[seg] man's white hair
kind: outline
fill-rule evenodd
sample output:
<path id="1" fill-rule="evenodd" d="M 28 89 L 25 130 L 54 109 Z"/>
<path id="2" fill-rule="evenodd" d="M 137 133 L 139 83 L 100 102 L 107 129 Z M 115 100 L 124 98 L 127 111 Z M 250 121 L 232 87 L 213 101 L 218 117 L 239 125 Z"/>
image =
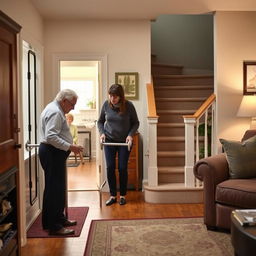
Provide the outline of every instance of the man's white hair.
<path id="1" fill-rule="evenodd" d="M 64 89 L 60 91 L 59 92 L 56 96 L 55 99 L 57 102 L 63 101 L 61 100 L 65 99 L 72 100 L 74 98 L 78 98 L 78 96 L 75 91 L 74 91 L 70 89 Z"/>

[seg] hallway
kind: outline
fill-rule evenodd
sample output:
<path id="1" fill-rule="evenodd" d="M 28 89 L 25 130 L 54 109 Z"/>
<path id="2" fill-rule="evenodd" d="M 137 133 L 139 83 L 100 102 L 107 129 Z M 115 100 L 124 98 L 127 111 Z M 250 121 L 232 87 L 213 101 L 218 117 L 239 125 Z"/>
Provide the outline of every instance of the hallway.
<path id="1" fill-rule="evenodd" d="M 155 218 L 178 217 L 186 217 L 203 216 L 203 204 L 153 204 L 145 203 L 144 198 L 144 192 L 128 191 L 127 200 L 127 204 L 123 206 L 115 204 L 110 207 L 105 206 L 105 202 L 109 196 L 108 193 L 103 193 L 102 198 L 102 208 L 100 208 L 98 192 L 86 191 L 70 191 L 68 194 L 68 203 L 70 207 L 89 206 L 89 211 L 81 233 L 80 237 L 70 238 L 60 238 L 28 239 L 26 246 L 22 248 L 21 256 L 43 256 L 47 255 L 62 256 L 83 256 L 84 251 L 91 221 L 94 219 L 121 219 L 144 218 Z M 82 187 L 91 188 L 94 183 L 93 172 L 95 168 L 88 168 L 93 166 L 93 162 L 86 161 L 86 163 L 77 167 L 68 168 L 69 176 L 69 189 L 81 189 Z"/>

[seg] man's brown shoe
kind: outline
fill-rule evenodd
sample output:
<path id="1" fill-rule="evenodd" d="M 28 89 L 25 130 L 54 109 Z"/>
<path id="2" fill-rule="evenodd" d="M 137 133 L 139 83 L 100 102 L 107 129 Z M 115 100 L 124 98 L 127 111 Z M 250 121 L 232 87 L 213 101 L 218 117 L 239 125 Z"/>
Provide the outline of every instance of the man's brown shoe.
<path id="1" fill-rule="evenodd" d="M 50 230 L 49 235 L 58 235 L 62 236 L 69 235 L 73 235 L 75 233 L 74 230 L 70 229 L 67 229 L 63 227 L 62 228 L 56 231 L 51 231 Z"/>
<path id="2" fill-rule="evenodd" d="M 69 219 L 65 220 L 65 222 L 63 224 L 64 227 L 67 227 L 77 225 L 77 221 L 75 220 L 67 220 Z"/>

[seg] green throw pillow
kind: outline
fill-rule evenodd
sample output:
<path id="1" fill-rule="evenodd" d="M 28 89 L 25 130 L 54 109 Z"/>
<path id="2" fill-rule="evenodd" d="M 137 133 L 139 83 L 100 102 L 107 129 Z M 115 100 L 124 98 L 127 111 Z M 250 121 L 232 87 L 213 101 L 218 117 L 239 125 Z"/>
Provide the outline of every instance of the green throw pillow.
<path id="1" fill-rule="evenodd" d="M 223 146 L 224 150 L 226 154 L 227 160 L 229 167 L 229 171 L 231 178 L 237 179 L 238 178 L 255 178 L 256 176 L 256 136 L 254 136 L 250 138 L 249 139 L 242 142 L 236 141 L 231 141 L 223 139 L 220 139 L 220 141 Z"/>

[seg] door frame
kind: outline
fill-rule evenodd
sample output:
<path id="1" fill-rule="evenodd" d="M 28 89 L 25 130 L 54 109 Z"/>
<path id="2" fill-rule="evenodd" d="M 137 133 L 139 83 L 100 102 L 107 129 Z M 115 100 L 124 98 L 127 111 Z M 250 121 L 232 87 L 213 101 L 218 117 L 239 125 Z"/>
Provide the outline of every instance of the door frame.
<path id="1" fill-rule="evenodd" d="M 107 54 L 79 53 L 54 53 L 53 56 L 53 70 L 52 74 L 53 88 L 58 90 L 59 92 L 60 88 L 60 61 L 99 61 L 99 85 L 97 91 L 96 89 L 97 94 L 96 107 L 97 113 L 96 111 L 98 117 L 100 113 L 101 106 L 105 97 L 105 93 L 107 90 L 108 79 L 107 66 Z M 101 151 L 99 143 L 96 143 L 96 161 L 97 175 L 100 174 L 97 178 L 97 186 L 99 187 L 106 178 L 105 173 L 101 170 L 104 170 L 104 166 L 103 155 L 102 151 Z M 96 128 L 96 142 L 99 141 L 99 134 Z"/>

